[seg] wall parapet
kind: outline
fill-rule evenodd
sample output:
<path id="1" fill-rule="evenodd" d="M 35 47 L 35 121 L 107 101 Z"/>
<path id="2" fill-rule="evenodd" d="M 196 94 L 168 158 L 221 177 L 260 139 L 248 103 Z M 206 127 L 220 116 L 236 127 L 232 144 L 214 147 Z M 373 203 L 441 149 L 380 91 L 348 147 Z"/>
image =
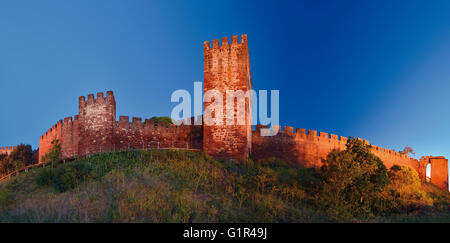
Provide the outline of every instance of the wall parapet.
<path id="1" fill-rule="evenodd" d="M 96 99 L 93 94 L 89 94 L 87 100 L 82 96 L 79 97 L 79 114 L 72 117 L 67 117 L 59 121 L 44 133 L 40 138 L 39 160 L 42 162 L 42 156 L 48 153 L 52 146 L 52 142 L 56 139 L 60 139 L 61 151 L 63 159 L 95 153 L 128 149 L 153 148 L 168 147 L 200 149 L 202 146 L 202 125 L 197 125 L 189 126 L 182 122 L 178 125 L 162 123 L 156 123 L 151 119 L 143 119 L 139 117 L 132 117 L 131 122 L 129 116 L 120 116 L 118 121 L 115 118 L 115 100 L 112 91 L 108 91 L 105 98 L 102 92 L 98 92 Z M 196 122 L 193 117 L 188 120 L 193 124 L 197 123 L 202 120 L 200 115 Z"/>
<path id="2" fill-rule="evenodd" d="M 239 36 L 237 35 L 232 36 L 231 43 L 231 45 L 229 42 L 229 38 L 227 37 L 223 37 L 221 41 L 221 43 L 219 43 L 219 39 L 213 39 L 212 44 L 212 48 L 211 46 L 211 42 L 209 41 L 205 41 L 204 44 L 204 51 L 207 51 L 215 49 L 228 48 L 236 46 L 240 46 L 243 44 L 247 44 L 247 36 L 248 35 L 244 34 L 242 35 L 241 36 L 241 40 L 239 43 Z"/>
<path id="3" fill-rule="evenodd" d="M 3 154 L 7 154 L 9 155 L 12 151 L 16 149 L 16 146 L 2 146 L 4 147 L 0 147 L 0 155 Z"/>
<path id="4" fill-rule="evenodd" d="M 270 129 L 279 130 L 276 136 L 261 136 L 261 128 L 268 129 L 267 125 L 256 125 L 254 131 L 252 132 L 255 142 L 252 146 L 256 152 L 253 152 L 254 157 L 267 157 L 272 155 L 278 157 L 294 160 L 300 165 L 306 165 L 319 166 L 323 163 L 321 160 L 326 158 L 327 155 L 332 149 L 345 150 L 348 138 L 346 137 L 314 130 L 307 130 L 303 128 L 296 128 L 285 126 L 282 130 L 280 126 L 274 126 Z M 383 160 L 383 161 L 388 168 L 395 164 L 406 164 L 416 169 L 418 168 L 418 160 L 392 150 L 383 148 L 372 144 L 367 140 L 356 138 L 365 144 L 370 146 L 372 152 Z M 273 149 L 267 148 L 271 144 L 276 148 L 278 143 L 278 149 Z M 271 154 L 261 150 L 273 151 Z M 261 153 L 267 155 L 260 156 L 256 153 Z M 258 149 L 261 144 L 264 149 Z M 289 154 L 293 155 L 289 159 Z"/>

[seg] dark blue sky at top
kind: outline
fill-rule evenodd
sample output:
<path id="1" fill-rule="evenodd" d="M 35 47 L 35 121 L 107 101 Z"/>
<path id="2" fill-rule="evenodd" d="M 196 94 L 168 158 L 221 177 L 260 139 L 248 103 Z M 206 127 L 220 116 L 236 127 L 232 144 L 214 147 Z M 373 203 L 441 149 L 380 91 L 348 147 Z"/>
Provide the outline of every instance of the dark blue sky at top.
<path id="1" fill-rule="evenodd" d="M 396 150 L 408 145 L 414 148 L 419 156 L 426 154 L 450 156 L 450 115 L 448 111 L 450 84 L 450 1 L 189 1 L 46 1 L 17 1 L 0 2 L 0 146 L 14 145 L 23 142 L 38 147 L 38 137 L 59 120 L 78 113 L 78 96 L 109 90 L 114 90 L 117 103 L 117 114 L 148 118 L 154 116 L 168 116 L 175 104 L 170 102 L 171 93 L 177 89 L 193 90 L 193 81 L 203 81 L 203 41 L 243 34 L 248 36 L 253 85 L 255 89 L 280 89 L 280 124 L 341 135 L 361 137 L 377 145 Z"/>

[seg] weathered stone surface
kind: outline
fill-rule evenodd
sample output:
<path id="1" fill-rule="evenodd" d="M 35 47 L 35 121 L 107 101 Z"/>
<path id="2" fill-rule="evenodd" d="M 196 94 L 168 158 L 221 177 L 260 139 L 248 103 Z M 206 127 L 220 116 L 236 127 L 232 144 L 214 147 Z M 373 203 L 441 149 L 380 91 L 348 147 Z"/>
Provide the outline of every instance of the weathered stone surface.
<path id="1" fill-rule="evenodd" d="M 78 130 L 80 139 L 78 139 L 78 155 L 83 155 L 108 151 L 112 151 L 114 147 L 113 144 L 113 124 L 115 120 L 116 112 L 116 103 L 112 91 L 108 91 L 106 100 L 101 92 L 97 94 L 97 99 L 95 99 L 93 94 L 88 95 L 88 99 L 87 102 L 83 96 L 79 98 L 79 126 Z"/>
<path id="2" fill-rule="evenodd" d="M 121 116 L 119 121 L 115 121 L 116 111 L 116 105 L 114 96 L 112 91 L 108 91 L 106 98 L 103 97 L 103 93 L 98 93 L 95 100 L 93 95 L 89 95 L 87 102 L 84 97 L 79 97 L 79 115 L 75 116 L 74 120 L 70 117 L 66 118 L 55 125 L 40 138 L 39 162 L 42 162 L 42 156 L 46 154 L 52 146 L 51 142 L 56 139 L 60 139 L 62 158 L 69 158 L 91 154 L 113 151 L 133 149 L 166 148 L 177 148 L 202 149 L 202 129 L 201 125 L 189 126 L 183 125 L 177 126 L 170 124 L 154 124 L 152 120 L 147 119 L 143 123 L 141 118 L 134 118 L 131 123 L 128 116 Z"/>
<path id="3" fill-rule="evenodd" d="M 242 35 L 240 44 L 237 36 L 233 36 L 231 45 L 226 37 L 222 39 L 222 44 L 220 47 L 218 39 L 214 40 L 211 48 L 209 40 L 204 43 L 204 92 L 215 90 L 219 91 L 223 96 L 223 125 L 204 125 L 203 140 L 203 150 L 208 154 L 217 158 L 225 158 L 244 159 L 248 158 L 251 152 L 251 141 L 252 137 L 251 130 L 251 99 L 245 99 L 245 110 L 240 111 L 245 113 L 245 124 L 238 124 L 235 117 L 235 125 L 227 125 L 226 120 L 226 93 L 228 90 L 235 91 L 239 90 L 245 92 L 252 90 L 252 86 L 247 39 L 247 35 Z M 234 105 L 234 113 L 237 114 L 237 101 Z M 204 102 L 204 108 L 211 104 L 211 102 Z"/>
<path id="4" fill-rule="evenodd" d="M 431 164 L 431 171 L 430 178 L 432 183 L 440 188 L 444 190 L 448 190 L 448 161 L 445 157 L 441 156 L 425 156 L 420 159 L 418 169 L 418 173 L 420 178 L 425 181 L 426 179 L 426 169 L 429 164 Z"/>
<path id="5" fill-rule="evenodd" d="M 322 166 L 322 162 L 333 149 L 342 150 L 346 149 L 347 138 L 322 132 L 317 137 L 317 131 L 309 130 L 307 134 L 304 129 L 297 129 L 295 133 L 291 127 L 285 127 L 284 131 L 279 131 L 277 135 L 272 137 L 260 135 L 260 129 L 268 126 L 257 126 L 253 133 L 252 146 L 253 149 L 252 154 L 256 160 L 273 157 L 278 157 L 291 162 L 293 166 L 300 167 L 318 167 Z M 419 164 L 417 160 L 390 150 L 383 149 L 377 146 L 371 145 L 372 152 L 383 160 L 384 164 L 389 168 L 395 164 L 403 165 L 407 165 L 417 170 Z M 364 143 L 369 145 L 368 141 L 364 139 Z"/>

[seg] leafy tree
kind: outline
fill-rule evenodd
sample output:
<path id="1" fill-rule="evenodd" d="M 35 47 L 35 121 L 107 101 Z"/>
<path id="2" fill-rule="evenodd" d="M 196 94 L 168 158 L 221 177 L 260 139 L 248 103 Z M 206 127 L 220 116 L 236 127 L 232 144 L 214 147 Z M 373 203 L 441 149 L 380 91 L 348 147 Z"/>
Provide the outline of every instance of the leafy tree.
<path id="1" fill-rule="evenodd" d="M 4 173 L 3 170 L 3 164 L 6 163 L 7 157 L 8 159 L 8 154 L 4 153 L 6 154 L 0 154 L 0 173 L 4 174 L 2 173 Z"/>
<path id="2" fill-rule="evenodd" d="M 415 155 L 415 153 L 413 149 L 407 145 L 406 145 L 404 149 L 399 151 L 399 153 L 409 155 Z"/>
<path id="3" fill-rule="evenodd" d="M 433 204 L 433 200 L 422 190 L 421 186 L 421 182 L 417 172 L 409 166 L 401 165 L 395 165 L 391 167 L 388 173 L 389 183 L 384 192 L 384 196 L 389 203 L 390 209 L 392 211 L 410 211 L 414 209 L 426 206 L 430 206 Z"/>
<path id="4" fill-rule="evenodd" d="M 9 158 L 12 161 L 18 161 L 16 162 L 18 166 L 25 166 L 29 165 L 33 163 L 33 157 L 32 159 L 33 153 L 33 151 L 31 145 L 28 145 L 20 144 L 10 153 Z"/>
<path id="5" fill-rule="evenodd" d="M 369 216 L 376 212 L 379 196 L 387 184 L 387 169 L 379 158 L 371 153 L 369 146 L 357 139 L 350 138 L 346 145 L 346 150 L 341 151 L 335 150 L 329 153 L 320 170 L 319 193 L 319 198 L 322 204 L 331 211 L 334 216 L 338 218 L 342 217 L 357 216 Z"/>
<path id="6" fill-rule="evenodd" d="M 0 171 L 2 174 L 6 174 L 13 171 L 21 168 L 25 166 L 29 165 L 33 163 L 33 158 L 32 160 L 33 152 L 31 146 L 32 145 L 28 145 L 20 144 L 8 155 L 1 155 L 0 158 L 1 163 L 0 166 Z"/>
<path id="7" fill-rule="evenodd" d="M 9 162 L 8 155 L 9 154 L 1 154 L 0 157 L 0 172 L 1 174 L 5 174 L 9 173 L 12 169 L 12 167 Z"/>
<path id="8" fill-rule="evenodd" d="M 389 181 L 390 184 L 394 184 L 409 185 L 416 187 L 420 187 L 421 183 L 418 174 L 415 170 L 408 166 L 402 165 L 395 165 L 390 168 L 390 169 L 388 173 Z"/>
<path id="9" fill-rule="evenodd" d="M 159 123 L 170 124 L 174 124 L 174 121 L 169 117 L 157 117 L 155 116 L 150 119 L 151 120 L 153 120 L 155 125 Z"/>
<path id="10" fill-rule="evenodd" d="M 56 139 L 52 141 L 52 147 L 44 156 L 43 154 L 42 161 L 45 163 L 52 163 L 53 166 L 53 163 L 59 161 L 61 158 L 61 146 L 59 140 L 60 139 Z"/>

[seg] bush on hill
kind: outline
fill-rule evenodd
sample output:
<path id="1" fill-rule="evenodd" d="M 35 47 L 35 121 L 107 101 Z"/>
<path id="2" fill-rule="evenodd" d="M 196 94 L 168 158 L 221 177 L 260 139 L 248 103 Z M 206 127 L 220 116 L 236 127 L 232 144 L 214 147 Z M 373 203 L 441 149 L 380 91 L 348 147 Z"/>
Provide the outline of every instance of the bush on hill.
<path id="1" fill-rule="evenodd" d="M 415 209 L 433 205 L 433 201 L 425 192 L 421 187 L 421 182 L 419 178 L 418 173 L 413 169 L 407 166 L 394 165 L 388 172 L 389 178 L 389 185 L 385 188 L 384 195 L 385 199 L 389 202 L 390 211 L 397 212 L 403 212 L 408 213 Z"/>
<path id="2" fill-rule="evenodd" d="M 324 161 L 324 165 L 320 169 L 319 177 L 317 185 L 317 198 L 319 203 L 329 214 L 338 219 L 352 217 L 369 217 L 381 212 L 382 210 L 379 205 L 379 201 L 380 195 L 387 183 L 387 170 L 381 160 L 370 152 L 370 148 L 358 139 L 350 138 L 348 141 L 346 150 L 341 151 L 335 150 L 331 152 Z"/>

